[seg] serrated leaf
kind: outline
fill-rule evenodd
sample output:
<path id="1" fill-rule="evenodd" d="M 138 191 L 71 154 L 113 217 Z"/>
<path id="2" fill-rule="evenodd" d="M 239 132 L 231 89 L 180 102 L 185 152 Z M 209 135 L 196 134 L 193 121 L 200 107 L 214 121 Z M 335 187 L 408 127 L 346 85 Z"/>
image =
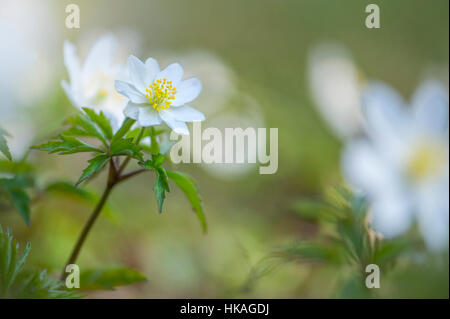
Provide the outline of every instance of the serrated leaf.
<path id="1" fill-rule="evenodd" d="M 122 124 L 122 125 L 119 129 L 114 135 L 112 139 L 112 143 L 113 142 L 120 139 L 126 135 L 129 131 L 132 126 L 135 122 L 136 121 L 132 119 L 127 117 Z"/>
<path id="2" fill-rule="evenodd" d="M 96 173 L 98 173 L 103 167 L 110 157 L 107 155 L 99 155 L 89 160 L 89 165 L 84 169 L 82 174 L 79 179 L 75 185 L 77 186 L 78 185 L 85 180 L 89 178 Z"/>
<path id="3" fill-rule="evenodd" d="M 103 153 L 103 151 L 72 136 L 59 135 L 60 140 L 50 141 L 46 143 L 32 147 L 33 149 L 37 149 L 47 151 L 51 154 L 53 153 L 57 153 L 61 155 L 65 155 L 77 153 L 82 152 L 98 152 Z"/>
<path id="4" fill-rule="evenodd" d="M 147 160 L 144 162 L 139 162 L 138 164 L 145 169 L 150 170 L 155 169 L 161 166 L 162 163 L 164 162 L 165 158 L 162 154 L 152 154 L 152 158 L 151 160 Z"/>
<path id="5" fill-rule="evenodd" d="M 10 135 L 7 132 L 0 128 L 0 152 L 6 156 L 9 160 L 12 160 L 12 157 L 5 137 Z"/>
<path id="6" fill-rule="evenodd" d="M 141 161 L 143 160 L 142 155 L 140 151 L 140 147 L 134 143 L 133 142 L 133 138 L 128 138 L 126 139 L 117 139 L 112 142 L 110 147 L 109 154 L 111 156 L 124 155 L 132 157 L 137 159 Z"/>
<path id="7" fill-rule="evenodd" d="M 155 182 L 154 189 L 156 193 L 156 196 L 158 204 L 158 212 L 162 214 L 162 209 L 164 201 L 166 196 L 165 191 L 170 192 L 170 188 L 168 182 L 168 177 L 165 169 L 161 167 L 157 167 L 159 168 L 156 168 L 157 177 L 157 181 Z"/>
<path id="8" fill-rule="evenodd" d="M 125 268 L 118 268 L 114 269 L 102 269 L 88 270 L 81 272 L 80 277 L 80 289 L 85 290 L 93 290 L 104 289 L 113 290 L 115 287 L 129 285 L 145 281 L 147 280 L 145 276 L 139 272 L 131 269 Z"/>
<path id="9" fill-rule="evenodd" d="M 167 174 L 170 179 L 176 183 L 178 187 L 182 190 L 188 199 L 200 222 L 202 228 L 205 233 L 207 230 L 207 226 L 206 219 L 203 208 L 202 200 L 199 194 L 198 188 L 194 180 L 188 176 L 182 173 L 174 171 L 167 171 Z"/>
<path id="10" fill-rule="evenodd" d="M 113 131 L 111 125 L 109 121 L 104 114 L 101 110 L 99 114 L 98 114 L 93 110 L 89 108 L 82 108 L 92 121 L 98 125 L 107 139 L 111 139 L 113 135 Z"/>
<path id="11" fill-rule="evenodd" d="M 86 114 L 78 114 L 73 116 L 67 120 L 67 123 L 72 125 L 73 127 L 67 131 L 71 132 L 68 134 L 66 130 L 66 135 L 74 135 L 75 130 L 79 130 L 80 136 L 89 136 L 98 138 L 106 147 L 107 145 L 106 136 L 103 132 L 101 128 Z"/>
<path id="12" fill-rule="evenodd" d="M 82 296 L 74 291 L 67 290 L 63 285 L 63 283 L 47 274 L 46 270 L 39 272 L 28 272 L 23 269 L 25 263 L 31 247 L 30 243 L 28 242 L 21 254 L 19 248 L 19 244 L 13 238 L 9 229 L 5 233 L 0 225 L 0 298 L 15 298 L 19 299 L 30 298 L 38 299 L 49 298 L 53 299 L 58 298 L 79 298 Z"/>
<path id="13" fill-rule="evenodd" d="M 14 282 L 26 259 L 28 255 L 30 248 L 30 244 L 28 243 L 25 248 L 21 255 L 18 251 L 19 247 L 18 243 L 13 238 L 9 229 L 5 233 L 0 225 L 0 295 L 5 294 Z"/>
<path id="14" fill-rule="evenodd" d="M 30 199 L 28 195 L 25 190 L 26 187 L 30 186 L 27 180 L 22 176 L 10 178 L 4 178 L 0 179 L 0 191 L 4 194 L 11 204 L 19 214 L 25 221 L 28 226 L 30 222 Z"/>

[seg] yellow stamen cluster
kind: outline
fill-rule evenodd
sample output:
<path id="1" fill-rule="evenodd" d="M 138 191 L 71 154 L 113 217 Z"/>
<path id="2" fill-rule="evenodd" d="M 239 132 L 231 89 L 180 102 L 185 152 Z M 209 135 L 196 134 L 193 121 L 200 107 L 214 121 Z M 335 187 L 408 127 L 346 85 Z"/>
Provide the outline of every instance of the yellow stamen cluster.
<path id="1" fill-rule="evenodd" d="M 147 94 L 145 94 L 153 108 L 158 111 L 162 109 L 168 109 L 172 102 L 171 100 L 175 99 L 175 95 L 177 92 L 176 87 L 173 86 L 172 81 L 167 81 L 167 78 L 157 80 L 146 89 Z"/>
<path id="2" fill-rule="evenodd" d="M 428 177 L 438 173 L 443 164 L 445 164 L 445 154 L 442 149 L 440 149 L 438 145 L 433 145 L 433 142 L 428 144 L 424 144 L 419 146 L 412 155 L 407 167 L 408 171 L 408 175 L 414 180 L 421 180 Z"/>

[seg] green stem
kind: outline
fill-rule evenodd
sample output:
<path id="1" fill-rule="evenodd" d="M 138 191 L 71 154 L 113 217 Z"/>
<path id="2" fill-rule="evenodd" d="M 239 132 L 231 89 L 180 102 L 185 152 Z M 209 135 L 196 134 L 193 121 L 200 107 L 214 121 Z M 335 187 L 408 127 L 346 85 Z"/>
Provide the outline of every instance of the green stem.
<path id="1" fill-rule="evenodd" d="M 120 175 L 123 171 L 129 162 L 131 158 L 132 157 L 127 157 L 124 161 L 120 166 L 118 169 L 118 175 Z M 146 127 L 142 127 L 137 137 L 136 136 L 135 144 L 138 145 L 142 138 L 145 131 Z"/>
<path id="2" fill-rule="evenodd" d="M 103 193 L 99 201 L 91 214 L 80 235 L 65 266 L 62 272 L 61 276 L 61 280 L 64 281 L 68 274 L 66 271 L 66 267 L 71 264 L 75 263 L 82 247 L 93 225 L 97 219 L 109 196 L 113 188 L 116 183 L 115 181 L 116 177 L 113 178 L 114 174 L 114 169 L 112 165 L 110 165 L 109 172 L 110 177 Z"/>

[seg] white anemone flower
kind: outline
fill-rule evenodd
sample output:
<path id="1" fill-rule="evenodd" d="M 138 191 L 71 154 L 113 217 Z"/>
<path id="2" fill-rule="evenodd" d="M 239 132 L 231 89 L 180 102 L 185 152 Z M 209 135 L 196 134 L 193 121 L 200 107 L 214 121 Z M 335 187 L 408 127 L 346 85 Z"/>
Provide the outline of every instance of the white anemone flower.
<path id="1" fill-rule="evenodd" d="M 365 193 L 371 205 L 372 227 L 386 237 L 393 237 L 406 232 L 415 220 L 428 248 L 433 251 L 442 250 L 449 246 L 449 179 L 448 92 L 438 81 L 428 80 L 419 87 L 412 99 L 411 107 L 407 108 L 401 97 L 387 85 L 380 83 L 371 83 L 363 96 L 362 104 L 366 122 L 365 128 L 368 139 L 360 139 L 349 143 L 344 151 L 342 159 L 344 173 L 351 184 Z"/>
<path id="2" fill-rule="evenodd" d="M 327 43 L 318 45 L 310 51 L 308 59 L 308 79 L 314 104 L 317 108 L 320 114 L 335 135 L 344 141 L 355 136 L 360 133 L 362 124 L 361 104 L 360 102 L 362 85 L 362 81 L 359 69 L 355 64 L 351 56 L 344 47 L 337 44 L 331 44 Z"/>
<path id="3" fill-rule="evenodd" d="M 199 94 L 202 88 L 200 80 L 194 77 L 182 80 L 184 72 L 182 66 L 178 63 L 171 64 L 161 71 L 158 62 L 152 58 L 147 59 L 144 63 L 134 56 L 128 57 L 128 67 L 131 83 L 118 80 L 114 83 L 117 91 L 127 97 L 129 101 L 123 113 L 128 117 L 136 120 L 139 125 L 143 127 L 158 125 L 164 122 L 174 131 L 178 134 L 189 135 L 189 131 L 186 122 L 203 121 L 205 118 L 203 114 L 185 104 L 194 100 Z"/>
<path id="4" fill-rule="evenodd" d="M 116 55 L 117 41 L 115 37 L 111 35 L 105 35 L 98 40 L 89 51 L 83 65 L 81 65 L 76 53 L 76 49 L 74 45 L 66 40 L 64 44 L 64 62 L 68 72 L 70 83 L 62 80 L 62 87 L 74 106 L 79 108 L 86 107 L 90 108 L 96 111 L 102 111 L 110 120 L 114 130 L 117 130 L 124 118 L 123 111 L 127 102 L 126 98 L 116 92 L 114 85 L 114 81 L 118 78 L 126 79 L 126 74 L 123 66 L 114 63 L 114 59 Z"/>

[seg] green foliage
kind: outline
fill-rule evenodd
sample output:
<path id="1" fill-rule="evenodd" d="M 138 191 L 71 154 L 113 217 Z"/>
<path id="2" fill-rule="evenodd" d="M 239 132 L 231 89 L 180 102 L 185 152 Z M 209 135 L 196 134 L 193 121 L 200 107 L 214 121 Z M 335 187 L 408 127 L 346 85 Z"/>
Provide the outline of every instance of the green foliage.
<path id="1" fill-rule="evenodd" d="M 19 251 L 19 245 L 16 240 L 14 240 L 9 229 L 5 233 L 0 225 L 0 291 L 1 295 L 5 295 L 14 282 L 26 259 L 28 255 L 29 251 L 31 247 L 30 243 L 27 244 L 21 255 Z"/>
<path id="2" fill-rule="evenodd" d="M 0 172 L 14 174 L 12 175 L 28 173 L 33 171 L 34 167 L 30 164 L 24 161 L 19 161 L 19 162 L 2 159 L 0 157 Z"/>
<path id="3" fill-rule="evenodd" d="M 5 233 L 0 225 L 0 298 L 78 298 L 82 296 L 72 291 L 66 290 L 61 282 L 48 275 L 45 270 L 41 272 L 35 272 L 25 271 L 23 267 L 25 263 L 31 247 L 29 242 L 21 253 L 19 250 L 19 245 L 8 229 Z"/>
<path id="4" fill-rule="evenodd" d="M 0 199 L 3 198 L 14 208 L 25 221 L 29 226 L 30 220 L 30 199 L 25 189 L 33 185 L 32 179 L 25 175 L 18 175 L 11 178 L 0 178 Z"/>
<path id="5" fill-rule="evenodd" d="M 98 113 L 100 114 L 94 113 L 96 112 L 91 109 L 87 108 L 83 108 L 83 111 L 84 110 L 91 120 L 93 122 L 99 127 L 105 137 L 109 140 L 111 139 L 113 135 L 113 131 L 111 125 L 109 121 L 106 117 L 103 112 Z"/>
<path id="6" fill-rule="evenodd" d="M 101 154 L 89 160 L 88 161 L 89 165 L 83 170 L 82 174 L 79 179 L 76 183 L 75 185 L 78 185 L 85 180 L 91 177 L 102 169 L 106 163 L 110 158 L 108 155 Z"/>
<path id="7" fill-rule="evenodd" d="M 57 153 L 60 155 L 66 155 L 83 152 L 98 152 L 102 153 L 102 150 L 71 136 L 59 135 L 59 140 L 50 141 L 46 143 L 36 146 L 34 146 L 31 148 L 47 151 L 51 154 L 53 153 Z"/>
<path id="8" fill-rule="evenodd" d="M 12 160 L 12 157 L 8 146 L 5 137 L 8 137 L 9 135 L 8 133 L 1 128 L 0 129 L 0 153 L 2 153 L 10 160 Z"/>
<path id="9" fill-rule="evenodd" d="M 126 118 L 123 123 L 122 125 L 112 138 L 112 142 L 113 142 L 122 138 L 127 134 L 132 126 L 135 122 L 135 120 L 128 118 Z"/>
<path id="10" fill-rule="evenodd" d="M 170 188 L 168 182 L 168 177 L 166 171 L 163 167 L 158 167 L 156 168 L 157 176 L 157 180 L 154 186 L 155 191 L 158 204 L 158 212 L 162 214 L 162 209 L 163 205 L 166 195 L 166 191 L 170 193 Z"/>
<path id="11" fill-rule="evenodd" d="M 194 180 L 185 174 L 180 172 L 172 171 L 167 170 L 167 175 L 184 193 L 188 199 L 191 204 L 193 209 L 197 216 L 200 222 L 202 228 L 205 233 L 207 231 L 207 227 L 206 218 L 204 213 L 202 200 L 199 194 L 198 188 Z"/>
<path id="12" fill-rule="evenodd" d="M 139 165 L 145 169 L 150 170 L 155 170 L 157 177 L 156 181 L 153 189 L 155 190 L 158 206 L 158 212 L 161 213 L 163 205 L 166 195 L 166 191 L 170 193 L 170 187 L 168 183 L 168 178 L 166 170 L 161 166 L 164 161 L 164 156 L 161 154 L 152 155 L 152 159 L 144 162 L 139 162 Z"/>
<path id="13" fill-rule="evenodd" d="M 112 141 L 109 152 L 108 153 L 109 156 L 117 156 L 122 155 L 131 157 L 137 159 L 141 161 L 143 160 L 143 158 L 140 152 L 140 147 L 133 142 L 133 138 L 128 138 L 124 139 L 122 138 L 120 139 L 116 139 Z"/>
<path id="14" fill-rule="evenodd" d="M 142 274 L 137 271 L 131 269 L 125 268 L 115 268 L 113 269 L 100 269 L 88 270 L 81 272 L 80 277 L 80 289 L 85 290 L 95 290 L 102 289 L 113 290 L 115 287 L 129 285 L 141 282 L 147 281 L 146 277 Z"/>

